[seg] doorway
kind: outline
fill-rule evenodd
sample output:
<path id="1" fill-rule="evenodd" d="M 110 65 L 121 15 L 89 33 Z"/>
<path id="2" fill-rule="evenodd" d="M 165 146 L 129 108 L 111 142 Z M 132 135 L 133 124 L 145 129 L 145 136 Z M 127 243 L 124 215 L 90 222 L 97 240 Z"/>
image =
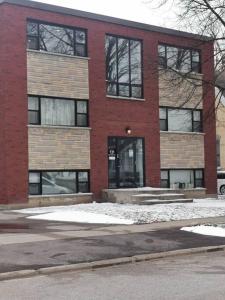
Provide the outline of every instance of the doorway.
<path id="1" fill-rule="evenodd" d="M 132 188 L 143 187 L 145 182 L 144 177 L 144 138 L 126 137 L 108 137 L 108 150 L 109 182 L 109 188 Z"/>

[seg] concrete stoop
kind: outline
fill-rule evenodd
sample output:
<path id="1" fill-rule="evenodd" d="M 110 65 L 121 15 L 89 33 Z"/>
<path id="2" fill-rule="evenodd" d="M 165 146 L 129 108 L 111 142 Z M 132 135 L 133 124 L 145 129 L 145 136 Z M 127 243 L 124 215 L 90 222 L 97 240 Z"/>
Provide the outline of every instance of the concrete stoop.
<path id="1" fill-rule="evenodd" d="M 108 189 L 102 191 L 102 196 L 103 200 L 107 202 L 120 203 L 125 203 L 145 205 L 161 204 L 180 203 L 188 203 L 193 202 L 193 197 L 188 197 L 187 193 L 183 193 L 184 190 L 165 189 L 155 188 L 133 188 L 129 189 Z M 192 192 L 193 194 L 193 189 Z"/>

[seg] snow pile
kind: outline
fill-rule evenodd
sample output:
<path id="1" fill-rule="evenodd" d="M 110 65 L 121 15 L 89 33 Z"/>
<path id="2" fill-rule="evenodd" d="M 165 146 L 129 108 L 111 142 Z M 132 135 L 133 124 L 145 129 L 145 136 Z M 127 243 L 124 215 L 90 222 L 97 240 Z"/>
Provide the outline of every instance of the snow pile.
<path id="1" fill-rule="evenodd" d="M 209 199 L 199 200 L 195 199 L 194 203 L 174 204 L 144 205 L 125 204 L 105 203 L 95 203 L 64 206 L 47 207 L 26 209 L 18 210 L 17 212 L 26 214 L 37 215 L 28 217 L 34 219 L 43 219 L 47 220 L 76 222 L 87 223 L 121 224 L 140 224 L 178 220 L 223 216 L 225 216 L 225 201 L 221 200 Z"/>
<path id="2" fill-rule="evenodd" d="M 217 226 L 207 225 L 198 225 L 200 226 L 186 227 L 181 228 L 181 230 L 198 234 L 205 235 L 221 237 L 225 237 L 225 228 Z"/>

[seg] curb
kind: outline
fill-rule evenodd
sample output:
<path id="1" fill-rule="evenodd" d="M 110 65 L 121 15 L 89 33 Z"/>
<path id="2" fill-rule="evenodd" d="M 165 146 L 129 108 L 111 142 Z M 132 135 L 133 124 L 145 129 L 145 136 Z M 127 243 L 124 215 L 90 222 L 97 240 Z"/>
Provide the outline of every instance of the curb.
<path id="1" fill-rule="evenodd" d="M 112 266 L 129 264 L 130 263 L 134 263 L 153 260 L 163 258 L 178 256 L 195 254 L 202 253 L 206 253 L 220 251 L 225 251 L 225 245 L 220 245 L 218 246 L 212 246 L 195 248 L 176 250 L 158 253 L 137 255 L 129 257 L 125 257 L 105 260 L 67 265 L 42 268 L 35 270 L 34 269 L 8 272 L 4 273 L 0 273 L 0 281 L 32 277 L 34 276 L 47 275 L 58 273 L 70 272 L 75 271 L 90 270 Z"/>

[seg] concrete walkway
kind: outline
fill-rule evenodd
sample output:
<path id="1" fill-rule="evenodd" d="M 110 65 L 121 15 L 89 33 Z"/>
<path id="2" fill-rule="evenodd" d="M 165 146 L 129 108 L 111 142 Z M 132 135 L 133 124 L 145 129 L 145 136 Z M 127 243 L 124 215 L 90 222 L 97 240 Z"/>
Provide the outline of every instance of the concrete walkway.
<path id="1" fill-rule="evenodd" d="M 169 222 L 140 225 L 107 226 L 86 224 L 65 223 L 61 222 L 29 220 L 22 215 L 14 213 L 11 211 L 0 211 L 0 273 L 22 270 L 27 270 L 89 262 L 146 254 L 159 253 L 176 250 L 212 246 L 225 245 L 225 238 L 196 235 L 196 234 L 180 231 L 180 227 L 198 224 L 219 223 L 225 223 L 225 217 Z"/>

